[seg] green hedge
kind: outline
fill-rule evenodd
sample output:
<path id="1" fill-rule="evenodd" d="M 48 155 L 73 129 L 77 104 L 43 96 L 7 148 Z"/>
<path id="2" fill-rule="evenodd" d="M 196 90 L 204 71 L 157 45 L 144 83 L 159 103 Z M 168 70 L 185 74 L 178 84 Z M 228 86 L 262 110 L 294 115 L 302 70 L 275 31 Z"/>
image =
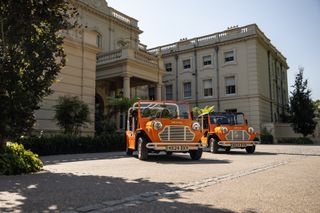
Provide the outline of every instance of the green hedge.
<path id="1" fill-rule="evenodd" d="M 20 144 L 14 143 L 8 143 L 4 149 L 0 154 L 0 175 L 15 175 L 34 172 L 40 171 L 43 166 L 42 162 L 41 161 L 38 157 L 39 156 L 35 154 L 28 150 L 25 150 L 24 146 Z"/>
<path id="2" fill-rule="evenodd" d="M 278 140 L 278 143 L 283 144 L 313 144 L 313 141 L 312 140 L 308 138 L 301 137 L 299 138 L 292 138 L 282 139 Z"/>
<path id="3" fill-rule="evenodd" d="M 112 134 L 107 134 L 99 136 L 93 137 L 80 137 L 64 135 L 59 135 L 48 137 L 40 137 L 42 138 L 33 137 L 22 139 L 19 142 L 23 144 L 26 148 L 31 150 L 41 156 L 48 155 L 66 154 L 89 153 L 100 152 L 117 151 L 121 151 L 125 150 L 125 142 L 123 133 L 116 133 Z"/>

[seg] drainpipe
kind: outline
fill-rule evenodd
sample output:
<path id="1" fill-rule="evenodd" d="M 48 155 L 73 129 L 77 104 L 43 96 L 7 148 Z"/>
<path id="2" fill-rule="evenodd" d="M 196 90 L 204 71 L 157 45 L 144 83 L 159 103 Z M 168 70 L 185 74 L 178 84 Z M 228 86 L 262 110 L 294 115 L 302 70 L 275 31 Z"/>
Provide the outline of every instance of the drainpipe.
<path id="1" fill-rule="evenodd" d="M 216 66 L 217 78 L 217 82 L 216 80 L 217 84 L 217 110 L 219 113 L 220 109 L 220 87 L 219 72 L 219 63 L 218 59 L 220 58 L 218 58 L 219 48 L 217 45 L 215 48 L 216 62 Z"/>
<path id="2" fill-rule="evenodd" d="M 271 118 L 271 122 L 273 122 L 273 114 L 272 99 L 272 83 L 271 76 L 270 61 L 270 51 L 268 51 L 268 70 L 269 84 L 269 88 L 270 104 L 270 108 Z"/>
<path id="3" fill-rule="evenodd" d="M 198 43 L 198 40 L 196 40 L 196 43 L 194 45 L 194 50 L 195 66 L 195 74 L 194 72 L 195 78 L 195 96 L 196 94 L 195 100 L 195 104 L 197 108 L 198 106 L 198 71 L 197 66 L 198 68 L 197 63 L 197 52 L 196 48 Z"/>
<path id="4" fill-rule="evenodd" d="M 180 100 L 179 99 L 179 95 L 178 97 L 179 93 L 179 80 L 178 75 L 179 77 L 178 70 L 178 54 L 175 55 L 176 69 L 176 80 L 175 78 L 176 82 L 175 80 L 176 84 L 176 101 Z"/>

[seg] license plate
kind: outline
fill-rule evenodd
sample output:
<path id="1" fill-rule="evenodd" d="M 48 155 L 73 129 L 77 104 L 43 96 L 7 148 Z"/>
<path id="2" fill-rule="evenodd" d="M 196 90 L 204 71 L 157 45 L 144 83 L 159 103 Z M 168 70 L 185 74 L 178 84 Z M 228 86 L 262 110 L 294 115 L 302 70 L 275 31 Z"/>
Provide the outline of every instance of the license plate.
<path id="1" fill-rule="evenodd" d="M 189 150 L 188 146 L 167 146 L 166 149 L 166 151 L 188 151 Z"/>
<path id="2" fill-rule="evenodd" d="M 246 144 L 242 143 L 236 143 L 231 145 L 233 149 L 234 148 L 239 148 L 246 147 Z"/>

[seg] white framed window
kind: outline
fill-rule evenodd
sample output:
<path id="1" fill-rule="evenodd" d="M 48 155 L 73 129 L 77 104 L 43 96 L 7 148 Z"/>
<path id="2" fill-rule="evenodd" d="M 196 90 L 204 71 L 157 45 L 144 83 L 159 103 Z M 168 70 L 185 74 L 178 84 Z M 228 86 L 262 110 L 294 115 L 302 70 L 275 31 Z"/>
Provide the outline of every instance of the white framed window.
<path id="1" fill-rule="evenodd" d="M 183 63 L 183 69 L 190 69 L 191 67 L 191 60 L 190 59 L 187 59 L 182 61 Z"/>
<path id="2" fill-rule="evenodd" d="M 227 63 L 235 62 L 235 51 L 233 50 L 225 52 L 224 53 L 224 62 Z"/>
<path id="3" fill-rule="evenodd" d="M 226 93 L 227 95 L 236 94 L 235 78 L 234 76 L 229 76 L 231 77 L 225 77 L 225 81 Z"/>
<path id="4" fill-rule="evenodd" d="M 165 86 L 165 90 L 166 100 L 173 100 L 173 85 L 171 84 L 172 85 L 167 85 Z"/>
<path id="5" fill-rule="evenodd" d="M 96 43 L 97 47 L 102 48 L 102 38 L 101 34 L 98 33 L 96 37 Z"/>
<path id="6" fill-rule="evenodd" d="M 205 79 L 207 80 L 203 80 L 203 91 L 204 97 L 211 97 L 213 96 L 213 92 L 212 79 Z"/>
<path id="7" fill-rule="evenodd" d="M 183 90 L 184 98 L 191 98 L 192 94 L 191 87 L 191 82 L 184 82 L 183 85 Z"/>
<path id="8" fill-rule="evenodd" d="M 206 55 L 208 56 L 204 56 L 202 57 L 203 61 L 203 66 L 207 66 L 212 64 L 212 60 L 211 55 Z"/>
<path id="9" fill-rule="evenodd" d="M 172 63 L 166 63 L 165 66 L 166 71 L 168 72 L 172 72 Z"/>

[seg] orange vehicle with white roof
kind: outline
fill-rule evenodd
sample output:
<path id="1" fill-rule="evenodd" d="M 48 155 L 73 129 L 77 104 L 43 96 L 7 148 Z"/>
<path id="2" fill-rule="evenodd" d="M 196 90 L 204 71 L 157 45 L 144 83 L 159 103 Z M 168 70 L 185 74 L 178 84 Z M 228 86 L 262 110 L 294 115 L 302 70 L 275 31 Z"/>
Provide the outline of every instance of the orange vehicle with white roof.
<path id="1" fill-rule="evenodd" d="M 260 141 L 256 141 L 256 134 L 253 127 L 250 127 L 243 113 L 216 112 L 206 113 L 198 116 L 198 119 L 201 125 L 201 129 L 203 133 L 202 142 L 207 144 L 211 152 L 216 153 L 218 152 L 219 148 L 223 148 L 227 152 L 234 148 L 246 149 L 246 153 L 254 153 L 256 145 Z"/>
<path id="2" fill-rule="evenodd" d="M 142 160 L 146 160 L 149 152 L 158 153 L 163 151 L 170 155 L 174 152 L 189 152 L 191 159 L 196 160 L 201 159 L 203 146 L 201 142 L 202 133 L 200 129 L 200 125 L 197 121 L 193 121 L 190 111 L 189 105 L 185 103 L 181 103 L 157 101 L 140 101 L 133 104 L 133 106 L 128 110 L 128 114 L 126 136 L 126 153 L 131 156 L 136 149 L 138 152 L 138 158 Z"/>

